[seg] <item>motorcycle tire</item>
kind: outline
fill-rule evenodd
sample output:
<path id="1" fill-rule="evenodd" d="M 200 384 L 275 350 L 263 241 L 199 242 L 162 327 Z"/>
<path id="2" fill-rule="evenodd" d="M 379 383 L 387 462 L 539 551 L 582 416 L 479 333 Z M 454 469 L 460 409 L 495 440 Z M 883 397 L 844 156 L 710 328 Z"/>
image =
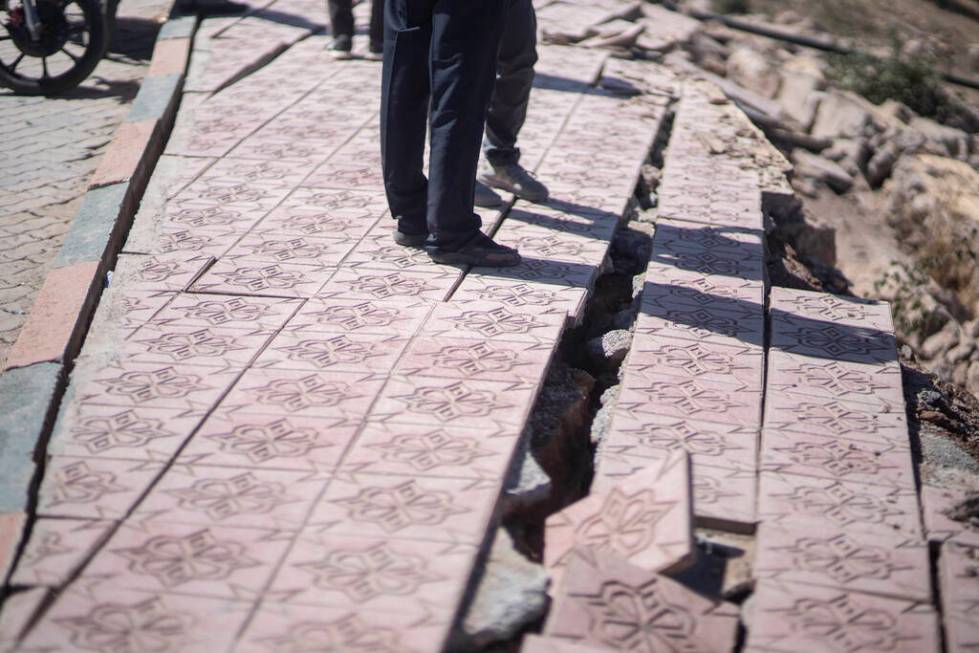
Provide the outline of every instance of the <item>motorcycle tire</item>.
<path id="1" fill-rule="evenodd" d="M 61 94 L 77 86 L 92 73 L 107 51 L 108 45 L 108 30 L 106 16 L 99 0 L 69 0 L 79 6 L 84 17 L 88 39 L 83 53 L 74 62 L 72 66 L 60 74 L 38 78 L 26 77 L 0 63 L 0 85 L 9 88 L 19 95 L 48 96 Z M 53 0 L 39 0 L 38 7 L 40 13 L 44 3 L 51 3 Z"/>

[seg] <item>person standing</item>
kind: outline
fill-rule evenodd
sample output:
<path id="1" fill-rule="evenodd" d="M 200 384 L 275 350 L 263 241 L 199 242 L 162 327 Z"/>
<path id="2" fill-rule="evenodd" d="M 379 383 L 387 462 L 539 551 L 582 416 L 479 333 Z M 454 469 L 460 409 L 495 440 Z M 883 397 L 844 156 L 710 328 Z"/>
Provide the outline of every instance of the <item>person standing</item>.
<path id="1" fill-rule="evenodd" d="M 516 145 L 519 133 L 525 121 L 534 77 L 534 66 L 537 61 L 537 24 L 533 0 L 510 0 L 506 22 L 500 42 L 496 81 L 487 116 L 483 149 L 486 164 L 481 167 L 475 190 L 475 202 L 478 206 L 492 208 L 502 205 L 502 198 L 489 187 L 514 193 L 519 198 L 532 202 L 545 202 L 550 194 L 544 185 L 519 164 L 521 152 Z"/>
<path id="2" fill-rule="evenodd" d="M 425 248 L 433 260 L 440 263 L 494 266 L 512 266 L 521 263 L 517 250 L 499 245 L 480 231 L 481 220 L 473 211 L 474 188 L 480 148 L 490 97 L 493 91 L 500 35 L 505 17 L 507 0 L 387 0 L 385 7 L 384 60 L 382 78 L 381 119 L 381 146 L 384 185 L 392 216 L 398 220 L 395 241 L 404 246 Z M 430 158 L 428 179 L 423 170 L 427 118 L 430 129 Z"/>
<path id="3" fill-rule="evenodd" d="M 328 10 L 333 38 L 329 50 L 335 59 L 347 59 L 351 58 L 354 31 L 353 0 L 328 0 Z M 383 50 L 384 16 L 384 0 L 371 0 L 371 12 L 369 28 L 369 39 L 368 58 L 378 60 L 382 57 Z"/>

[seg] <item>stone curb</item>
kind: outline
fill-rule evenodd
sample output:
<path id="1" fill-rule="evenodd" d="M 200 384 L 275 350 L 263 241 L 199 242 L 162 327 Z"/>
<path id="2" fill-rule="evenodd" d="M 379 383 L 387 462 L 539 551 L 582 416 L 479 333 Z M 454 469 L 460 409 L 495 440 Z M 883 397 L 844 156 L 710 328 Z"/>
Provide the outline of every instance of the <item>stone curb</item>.
<path id="1" fill-rule="evenodd" d="M 0 411 L 6 418 L 0 428 L 0 546 L 0 584 L 16 556 L 24 527 L 29 527 L 31 484 L 34 480 L 38 447 L 42 448 L 63 394 L 68 365 L 77 353 L 97 305 L 107 271 L 111 268 L 131 223 L 153 169 L 172 130 L 197 24 L 197 15 L 183 16 L 173 5 L 167 22 L 161 26 L 148 71 L 126 119 L 120 124 L 93 177 L 26 322 L 0 373 Z"/>

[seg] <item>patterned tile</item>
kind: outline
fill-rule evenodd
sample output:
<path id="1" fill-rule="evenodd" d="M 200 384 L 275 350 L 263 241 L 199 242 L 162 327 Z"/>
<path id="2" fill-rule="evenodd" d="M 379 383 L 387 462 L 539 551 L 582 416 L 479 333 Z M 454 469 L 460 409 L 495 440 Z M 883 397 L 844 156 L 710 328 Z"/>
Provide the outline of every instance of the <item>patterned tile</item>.
<path id="1" fill-rule="evenodd" d="M 441 301 L 447 298 L 458 281 L 461 274 L 456 268 L 444 268 L 438 272 L 418 272 L 410 270 L 362 270 L 340 269 L 315 296 L 328 302 L 336 299 L 390 300 L 409 301 L 427 300 Z"/>
<path id="2" fill-rule="evenodd" d="M 944 616 L 944 628 L 947 650 L 951 653 L 964 653 L 979 647 L 979 581 L 979 548 L 949 542 L 942 547 L 939 562 L 939 571 L 941 587 L 942 609 Z"/>
<path id="3" fill-rule="evenodd" d="M 233 643 L 235 633 L 244 623 L 250 607 L 247 603 L 192 596 L 178 596 L 130 590 L 107 583 L 103 583 L 90 593 L 77 590 L 63 593 L 25 640 L 19 650 L 30 653 L 59 650 L 88 651 L 140 651 L 151 650 L 187 653 L 207 653 L 225 649 Z"/>
<path id="4" fill-rule="evenodd" d="M 765 284 L 757 280 L 739 279 L 731 276 L 709 275 L 679 269 L 674 267 L 650 263 L 646 273 L 646 280 L 643 287 L 643 301 L 656 305 L 662 303 L 669 306 L 687 306 L 699 308 L 715 307 L 725 312 L 748 312 L 754 314 L 761 312 L 764 306 Z"/>
<path id="5" fill-rule="evenodd" d="M 447 424 L 475 427 L 487 422 L 506 424 L 517 429 L 522 427 L 538 392 L 538 386 L 518 381 L 500 382 L 470 379 L 459 379 L 422 376 L 393 376 L 370 413 L 373 421 L 392 421 L 437 426 Z"/>
<path id="6" fill-rule="evenodd" d="M 592 564 L 577 556 L 567 570 L 545 629 L 547 635 L 577 643 L 621 651 L 677 649 L 679 645 L 688 650 L 719 652 L 733 650 L 737 631 L 738 611 L 734 604 L 718 601 L 693 592 L 676 581 L 610 557 L 598 557 Z"/>
<path id="7" fill-rule="evenodd" d="M 368 422 L 345 457 L 342 470 L 375 474 L 394 474 L 485 479 L 501 479 L 510 463 L 517 434 L 513 428 L 487 421 L 465 426 L 453 423 L 436 426 L 391 422 Z"/>
<path id="8" fill-rule="evenodd" d="M 770 399 L 766 404 L 765 427 L 777 431 L 790 431 L 870 442 L 875 444 L 886 443 L 898 447 L 909 447 L 907 420 L 904 413 L 904 406 L 872 405 L 825 398 L 811 398 L 788 395 L 769 395 Z"/>
<path id="9" fill-rule="evenodd" d="M 122 519 L 137 502 L 159 473 L 169 457 L 162 456 L 156 461 L 126 461 L 108 457 L 88 458 L 55 455 L 48 459 L 38 497 L 38 514 L 47 517 L 68 517 L 92 519 Z"/>
<path id="10" fill-rule="evenodd" d="M 690 461 L 686 454 L 675 454 L 664 460 L 650 460 L 648 466 L 614 483 L 603 483 L 599 490 L 548 518 L 545 528 L 544 564 L 556 581 L 576 556 L 613 555 L 644 570 L 662 572 L 679 570 L 689 565 L 694 559 L 693 520 Z"/>
<path id="11" fill-rule="evenodd" d="M 80 371 L 72 381 L 84 387 L 73 397 L 78 405 L 92 406 L 96 405 L 146 409 L 158 408 L 183 411 L 189 414 L 198 414 L 214 403 L 233 383 L 237 375 L 237 371 L 196 368 L 186 369 L 181 365 L 162 363 L 140 363 L 124 360 L 104 366 L 97 366 Z"/>
<path id="12" fill-rule="evenodd" d="M 286 332 L 301 335 L 324 334 L 340 334 L 390 336 L 394 333 L 406 337 L 413 335 L 432 310 L 433 303 L 423 300 L 410 301 L 402 298 L 385 300 L 332 298 L 328 300 L 314 298 L 305 303 L 295 317 L 291 319 L 285 328 Z"/>
<path id="13" fill-rule="evenodd" d="M 922 512 L 928 540 L 934 542 L 949 541 L 979 547 L 979 525 L 968 519 L 953 519 L 955 508 L 969 499 L 974 498 L 977 494 L 949 488 L 942 488 L 925 484 L 921 489 Z"/>
<path id="14" fill-rule="evenodd" d="M 609 246 L 608 239 L 599 239 L 588 231 L 594 228 L 587 223 L 554 220 L 547 226 L 525 222 L 513 221 L 508 217 L 503 223 L 495 238 L 500 243 L 518 249 L 522 256 L 535 260 L 568 262 L 598 266 L 602 263 Z"/>
<path id="15" fill-rule="evenodd" d="M 290 541 L 289 534 L 269 529 L 250 529 L 182 524 L 138 523 L 127 522 L 121 526 L 104 546 L 103 551 L 88 565 L 82 578 L 103 579 L 115 590 L 136 590 L 228 599 L 253 600 L 264 588 Z"/>
<path id="16" fill-rule="evenodd" d="M 844 323 L 830 323 L 792 316 L 777 322 L 773 319 L 771 349 L 817 358 L 837 360 L 866 364 L 893 364 L 897 359 L 895 338 L 892 331 L 884 331 L 860 325 L 848 325 Z"/>
<path id="17" fill-rule="evenodd" d="M 709 305 L 696 306 L 674 302 L 672 298 L 655 298 L 644 291 L 641 309 L 636 322 L 635 333 L 657 335 L 684 340 L 708 342 L 732 346 L 750 346 L 761 347 L 764 343 L 764 316 L 760 304 L 756 305 L 734 300 L 719 299 L 697 293 L 698 297 L 710 298 Z"/>
<path id="18" fill-rule="evenodd" d="M 395 335 L 383 336 L 368 334 L 331 334 L 300 332 L 283 332 L 276 337 L 255 363 L 255 367 L 282 370 L 305 370 L 317 372 L 334 371 L 384 373 L 390 373 L 409 340 Z"/>
<path id="19" fill-rule="evenodd" d="M 206 526 L 269 528 L 280 530 L 299 530 L 312 504 L 326 484 L 327 476 L 316 473 L 255 468 L 250 469 L 179 463 L 168 469 L 134 513 L 132 519 L 140 523 L 187 524 Z"/>
<path id="20" fill-rule="evenodd" d="M 358 190 L 379 191 L 383 190 L 383 182 L 380 167 L 370 162 L 363 162 L 359 163 L 349 162 L 342 163 L 329 161 L 318 168 L 303 182 L 303 187 L 348 190 Z"/>
<path id="21" fill-rule="evenodd" d="M 403 613 L 406 603 L 423 606 L 434 613 L 450 617 L 461 600 L 477 554 L 477 547 L 453 543 L 395 539 L 388 536 L 342 536 L 333 534 L 300 538 L 286 558 L 269 590 L 272 595 L 281 596 L 283 603 L 355 609 L 359 612 Z"/>
<path id="22" fill-rule="evenodd" d="M 135 363 L 180 365 L 181 369 L 194 367 L 241 368 L 247 366 L 274 334 L 269 330 L 259 330 L 247 332 L 240 329 L 229 329 L 221 327 L 187 327 L 168 324 L 143 326 L 119 349 L 125 359 Z"/>
<path id="23" fill-rule="evenodd" d="M 751 346 L 731 347 L 708 342 L 681 341 L 670 338 L 638 333 L 633 340 L 633 344 L 624 367 L 626 375 L 633 372 L 648 375 L 661 375 L 692 379 L 702 379 L 720 383 L 729 382 L 741 384 L 746 388 L 760 390 L 763 382 L 764 351 L 759 347 Z"/>
<path id="24" fill-rule="evenodd" d="M 476 544 L 481 542 L 490 523 L 502 479 L 482 480 L 389 475 L 346 474 L 335 477 L 322 500 L 315 506 L 305 532 L 322 535 L 342 534 L 429 540 L 441 542 Z"/>
<path id="25" fill-rule="evenodd" d="M 123 254 L 119 256 L 110 284 L 120 285 L 132 291 L 168 291 L 172 292 L 184 290 L 205 270 L 212 264 L 213 258 L 203 255 L 187 258 L 172 254 L 153 255 L 149 256 Z"/>
<path id="26" fill-rule="evenodd" d="M 758 427 L 761 420 L 761 392 L 746 384 L 724 383 L 697 378 L 685 379 L 663 377 L 657 374 L 633 372 L 624 378 L 618 401 L 617 411 L 634 417 L 647 414 L 735 424 L 748 427 Z"/>
<path id="27" fill-rule="evenodd" d="M 507 271 L 485 275 L 468 274 L 452 296 L 455 301 L 484 301 L 500 303 L 513 308 L 529 307 L 533 310 L 540 311 L 561 310 L 576 321 L 582 315 L 589 288 L 550 283 L 546 281 L 526 280 L 510 277 Z"/>
<path id="28" fill-rule="evenodd" d="M 300 305 L 299 299 L 272 299 L 251 297 L 205 296 L 189 294 L 178 294 L 172 301 L 149 320 L 149 324 L 160 327 L 171 326 L 187 328 L 207 328 L 238 329 L 253 332 L 278 331 Z"/>
<path id="29" fill-rule="evenodd" d="M 772 317 L 776 324 L 794 322 L 800 319 L 815 324 L 826 323 L 864 327 L 889 333 L 894 331 L 889 304 L 849 297 L 785 288 L 772 288 Z"/>
<path id="30" fill-rule="evenodd" d="M 776 524 L 795 517 L 807 517 L 826 521 L 835 527 L 876 532 L 898 532 L 914 536 L 921 533 L 916 491 L 827 479 L 763 472 L 760 476 L 759 503 L 759 518 L 766 523 Z"/>
<path id="31" fill-rule="evenodd" d="M 603 647 L 599 648 L 590 646 L 570 643 L 562 639 L 550 638 L 534 635 L 528 635 L 523 638 L 521 651 L 524 653 L 597 653 L 608 650 Z"/>
<path id="32" fill-rule="evenodd" d="M 233 262 L 242 261 L 248 263 L 253 262 L 297 264 L 331 268 L 339 266 L 354 247 L 356 241 L 305 235 L 282 235 L 259 229 L 245 236 L 222 258 Z"/>
<path id="33" fill-rule="evenodd" d="M 61 587 L 97 548 L 104 541 L 113 525 L 110 521 L 41 518 L 34 522 L 29 539 L 22 553 L 10 582 L 19 585 Z"/>
<path id="34" fill-rule="evenodd" d="M 396 368 L 396 373 L 405 376 L 425 375 L 461 379 L 470 379 L 505 382 L 518 381 L 539 384 L 545 374 L 555 345 L 488 340 L 484 341 L 438 337 L 419 336 L 415 338 Z"/>
<path id="35" fill-rule="evenodd" d="M 313 417 L 285 413 L 281 415 L 261 415 L 249 413 L 237 413 L 219 409 L 205 423 L 186 448 L 178 463 L 227 466 L 236 469 L 254 468 L 267 469 L 285 469 L 310 472 L 331 468 L 338 462 L 357 429 L 357 422 L 345 418 L 320 415 Z"/>
<path id="36" fill-rule="evenodd" d="M 358 270 L 382 270 L 427 272 L 441 274 L 453 268 L 461 270 L 463 266 L 446 266 L 435 263 L 424 249 L 404 247 L 395 243 L 392 238 L 393 220 L 381 223 L 369 235 L 359 242 L 345 263 L 345 267 Z"/>
<path id="37" fill-rule="evenodd" d="M 459 338 L 500 341 L 526 342 L 545 345 L 550 345 L 558 341 L 566 323 L 567 315 L 562 308 L 544 308 L 533 306 L 514 305 L 497 301 L 463 301 L 454 299 L 449 302 L 437 305 L 432 315 L 424 326 L 421 334 L 439 339 L 448 338 Z"/>
<path id="38" fill-rule="evenodd" d="M 694 469 L 693 483 L 695 515 L 698 526 L 734 532 L 752 532 L 762 517 L 758 510 L 758 475 L 755 465 L 745 466 L 726 464 L 722 466 L 697 465 Z"/>
<path id="39" fill-rule="evenodd" d="M 900 365 L 896 364 L 862 364 L 855 362 L 807 356 L 800 356 L 774 350 L 769 355 L 768 383 L 771 392 L 779 395 L 790 394 L 812 398 L 816 397 L 877 405 L 902 406 L 903 396 Z"/>
<path id="40" fill-rule="evenodd" d="M 754 561 L 754 576 L 759 579 L 839 588 L 850 591 L 902 598 L 927 603 L 931 601 L 931 586 L 929 553 L 925 542 L 896 533 L 866 533 L 849 529 L 829 527 L 826 522 L 798 519 L 779 525 L 763 524 L 759 527 L 758 546 Z"/>
<path id="41" fill-rule="evenodd" d="M 266 415 L 284 417 L 308 417 L 312 418 L 358 420 L 365 416 L 385 381 L 381 376 L 364 373 L 336 372 L 311 372 L 307 370 L 267 369 L 249 369 L 222 404 L 222 409 L 237 416 L 254 415 Z"/>
<path id="42" fill-rule="evenodd" d="M 311 297 L 336 274 L 335 268 L 263 261 L 240 258 L 224 258 L 218 262 L 190 287 L 191 292 L 274 297 Z"/>
<path id="43" fill-rule="evenodd" d="M 898 653 L 936 653 L 941 650 L 935 611 L 925 603 L 862 594 L 841 589 L 792 584 L 766 580 L 759 583 L 753 599 L 751 625 L 746 651 L 796 652 L 803 651 L 817 653 L 842 651 L 874 650 Z"/>
<path id="44" fill-rule="evenodd" d="M 766 471 L 817 477 L 907 489 L 915 489 L 915 479 L 910 450 L 906 447 L 880 441 L 874 442 L 808 433 L 765 429 L 762 439 L 761 470 Z"/>

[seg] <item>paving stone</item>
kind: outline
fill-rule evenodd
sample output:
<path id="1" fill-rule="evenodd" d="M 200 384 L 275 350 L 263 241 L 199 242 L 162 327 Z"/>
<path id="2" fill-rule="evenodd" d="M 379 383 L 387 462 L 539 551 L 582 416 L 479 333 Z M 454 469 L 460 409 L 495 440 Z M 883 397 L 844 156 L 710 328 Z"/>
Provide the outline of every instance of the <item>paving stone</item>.
<path id="1" fill-rule="evenodd" d="M 50 519 L 40 518 L 33 523 L 30 537 L 18 562 L 16 571 L 11 578 L 11 582 L 19 585 L 61 587 L 107 537 L 113 526 L 113 522 L 105 521 L 66 519 Z"/>
<path id="2" fill-rule="evenodd" d="M 751 610 L 751 622 L 746 651 L 808 651 L 873 650 L 915 653 L 936 652 L 941 650 L 936 613 L 927 603 L 882 597 L 844 590 L 765 580 L 758 583 Z"/>
<path id="3" fill-rule="evenodd" d="M 951 541 L 971 546 L 979 546 L 979 526 L 974 520 L 962 521 L 954 520 L 947 513 L 971 495 L 964 491 L 924 484 L 921 489 L 922 511 L 928 541 L 937 542 Z"/>
<path id="4" fill-rule="evenodd" d="M 768 382 L 770 391 L 779 396 L 787 394 L 812 398 L 816 397 L 877 405 L 902 406 L 903 398 L 900 367 L 896 364 L 863 364 L 842 360 L 793 355 L 786 352 L 773 350 L 768 357 Z"/>
<path id="5" fill-rule="evenodd" d="M 484 275 L 467 274 L 452 295 L 453 300 L 474 302 L 484 301 L 504 304 L 509 307 L 528 307 L 538 312 L 562 311 L 571 321 L 576 322 L 582 318 L 589 288 L 564 284 L 556 284 L 545 281 L 516 279 L 510 278 L 506 272 L 496 273 Z M 583 275 L 594 279 L 594 272 L 586 271 Z"/>
<path id="6" fill-rule="evenodd" d="M 93 189 L 85 194 L 79 207 L 63 244 L 53 263 L 54 267 L 61 267 L 84 261 L 101 261 L 111 238 L 116 229 L 118 217 L 125 212 L 125 204 L 128 200 L 129 186 L 124 183 L 116 183 Z"/>
<path id="7" fill-rule="evenodd" d="M 788 395 L 774 395 L 766 404 L 765 427 L 775 432 L 789 431 L 880 444 L 886 443 L 897 448 L 907 448 L 909 444 L 906 418 L 903 405 L 871 405 L 827 398 L 810 398 Z"/>
<path id="8" fill-rule="evenodd" d="M 578 556 L 613 555 L 647 571 L 665 572 L 676 571 L 688 566 L 694 558 L 692 494 L 689 457 L 682 453 L 660 460 L 650 460 L 648 466 L 614 483 L 604 483 L 601 489 L 548 518 L 546 522 L 544 564 L 558 583 L 574 557 Z"/>
<path id="9" fill-rule="evenodd" d="M 733 383 L 719 383 L 712 380 L 665 378 L 655 374 L 633 372 L 624 379 L 618 401 L 617 411 L 633 416 L 647 414 L 738 424 L 747 427 L 759 427 L 761 419 L 761 391 L 745 384 Z"/>
<path id="10" fill-rule="evenodd" d="M 638 333 L 633 340 L 633 345 L 625 364 L 626 374 L 633 372 L 648 375 L 659 375 L 690 379 L 702 379 L 710 381 L 738 383 L 749 389 L 762 389 L 764 353 L 761 348 L 750 346 L 735 348 L 708 342 L 679 341 L 671 338 Z"/>
<path id="11" fill-rule="evenodd" d="M 433 303 L 424 300 L 388 299 L 344 299 L 338 298 L 326 300 L 313 298 L 307 301 L 285 327 L 285 332 L 295 334 L 339 334 L 389 336 L 394 333 L 408 337 L 416 333 L 433 308 Z M 448 305 L 438 304 L 443 307 Z"/>
<path id="12" fill-rule="evenodd" d="M 655 650 L 679 645 L 695 650 L 724 652 L 734 650 L 738 618 L 736 606 L 697 594 L 671 579 L 612 558 L 597 557 L 593 566 L 578 556 L 567 569 L 545 630 L 547 636 L 618 651 Z M 677 631 L 677 621 L 686 625 Z"/>
<path id="13" fill-rule="evenodd" d="M 563 330 L 567 317 L 566 311 L 559 307 L 542 307 L 511 302 L 482 300 L 468 301 L 454 299 L 449 302 L 438 305 L 424 326 L 423 332 L 425 336 L 501 341 L 528 342 L 545 345 L 556 342 Z"/>
<path id="14" fill-rule="evenodd" d="M 958 653 L 968 651 L 979 645 L 979 621 L 976 614 L 979 609 L 979 548 L 950 542 L 942 546 L 939 562 L 939 573 L 944 621 L 944 628 L 947 650 L 951 653 Z"/>
<path id="15" fill-rule="evenodd" d="M 670 298 L 657 298 L 654 293 L 647 294 L 646 289 L 650 286 L 648 280 L 644 289 L 640 312 L 637 318 L 635 332 L 666 336 L 683 340 L 694 340 L 732 346 L 764 346 L 764 318 L 760 303 L 755 304 L 708 295 L 698 291 L 693 291 L 697 303 L 709 298 L 708 305 L 685 305 Z"/>
<path id="16" fill-rule="evenodd" d="M 781 525 L 761 524 L 758 534 L 758 547 L 754 562 L 754 575 L 756 579 L 840 588 L 849 591 L 895 597 L 927 603 L 931 601 L 930 559 L 927 546 L 923 541 L 896 533 L 867 533 L 845 528 L 831 527 L 824 521 L 809 521 L 803 518 L 790 520 Z"/>
<path id="17" fill-rule="evenodd" d="M 568 642 L 567 640 L 545 637 L 534 635 L 528 635 L 523 638 L 523 642 L 521 650 L 524 653 L 597 653 L 600 651 L 608 650 L 603 647 L 599 648 L 592 646 L 582 645 Z"/>
<path id="18" fill-rule="evenodd" d="M 900 533 L 917 537 L 921 533 L 916 491 L 911 490 L 792 475 L 763 472 L 760 476 L 759 503 L 759 518 L 766 523 L 777 524 L 796 516 L 824 520 L 837 527 L 883 533 Z"/>
<path id="19" fill-rule="evenodd" d="M 554 350 L 554 345 L 490 340 L 483 342 L 465 339 L 437 338 L 420 336 L 415 338 L 397 365 L 395 372 L 407 376 L 421 375 L 440 376 L 450 378 L 509 382 L 515 380 L 537 384 L 542 383 Z"/>
<path id="20" fill-rule="evenodd" d="M 74 518 L 94 521 L 123 519 L 138 501 L 157 475 L 164 460 L 160 459 L 154 464 L 149 464 L 145 461 L 129 461 L 119 458 L 66 456 L 56 455 L 49 458 L 38 495 L 38 514 L 43 517 Z"/>

